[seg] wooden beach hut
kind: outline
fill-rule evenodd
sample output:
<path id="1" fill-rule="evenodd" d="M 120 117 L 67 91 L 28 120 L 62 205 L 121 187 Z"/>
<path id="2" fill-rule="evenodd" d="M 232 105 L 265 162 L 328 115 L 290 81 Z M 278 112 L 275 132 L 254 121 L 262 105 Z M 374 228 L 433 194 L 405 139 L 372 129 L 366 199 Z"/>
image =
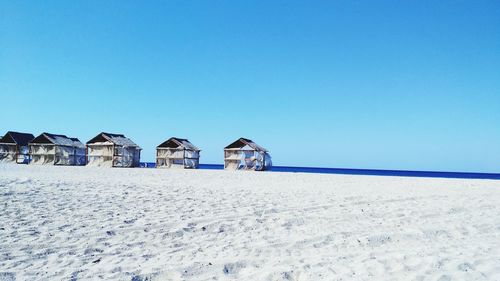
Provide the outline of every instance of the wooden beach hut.
<path id="1" fill-rule="evenodd" d="M 240 138 L 224 148 L 224 169 L 229 170 L 251 170 L 260 171 L 268 169 L 272 166 L 271 158 L 267 150 L 261 146 L 249 139 L 244 138 Z"/>
<path id="2" fill-rule="evenodd" d="M 9 163 L 28 164 L 30 159 L 29 154 L 28 143 L 34 139 L 34 135 L 28 133 L 24 133 L 9 131 L 0 139 L 0 162 Z"/>
<path id="3" fill-rule="evenodd" d="M 87 165 L 92 166 L 119 167 L 138 167 L 140 162 L 140 153 L 142 149 L 130 139 L 121 134 L 115 134 L 102 132 L 87 142 Z"/>
<path id="4" fill-rule="evenodd" d="M 48 133 L 42 133 L 42 134 L 33 139 L 28 145 L 29 146 L 30 164 L 49 165 L 85 165 L 85 146 L 76 138 L 71 138 L 64 135 L 60 135 Z"/>
<path id="5" fill-rule="evenodd" d="M 161 144 L 157 146 L 156 159 L 156 168 L 168 168 L 191 169 L 196 169 L 199 165 L 200 149 L 199 149 L 186 139 L 172 137 Z"/>

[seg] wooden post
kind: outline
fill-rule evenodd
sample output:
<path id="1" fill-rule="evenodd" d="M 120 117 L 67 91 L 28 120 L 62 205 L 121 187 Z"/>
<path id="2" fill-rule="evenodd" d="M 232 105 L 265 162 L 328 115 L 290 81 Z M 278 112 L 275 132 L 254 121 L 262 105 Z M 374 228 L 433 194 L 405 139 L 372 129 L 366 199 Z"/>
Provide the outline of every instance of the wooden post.
<path id="1" fill-rule="evenodd" d="M 16 164 L 20 164 L 18 162 L 18 149 L 19 151 L 18 146 L 16 143 L 16 148 L 14 156 L 15 156 L 15 160 Z"/>
<path id="2" fill-rule="evenodd" d="M 263 166 L 262 165 L 262 170 L 266 170 L 265 161 L 266 152 L 264 152 L 262 164 Z"/>

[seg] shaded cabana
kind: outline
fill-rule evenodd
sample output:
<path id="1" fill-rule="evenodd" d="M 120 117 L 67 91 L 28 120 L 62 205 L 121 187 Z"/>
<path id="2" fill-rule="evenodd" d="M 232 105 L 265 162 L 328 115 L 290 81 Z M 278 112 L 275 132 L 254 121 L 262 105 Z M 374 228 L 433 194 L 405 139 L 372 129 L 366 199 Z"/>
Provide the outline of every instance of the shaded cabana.
<path id="1" fill-rule="evenodd" d="M 76 138 L 71 138 L 64 135 L 59 135 L 48 133 L 43 133 L 38 136 L 29 143 L 30 164 L 49 165 L 85 165 L 85 146 Z"/>
<path id="2" fill-rule="evenodd" d="M 241 138 L 224 148 L 224 169 L 231 170 L 254 170 L 258 171 L 265 170 L 271 167 L 272 165 L 271 157 L 266 149 L 258 145 L 250 139 Z"/>
<path id="3" fill-rule="evenodd" d="M 140 153 L 142 149 L 130 139 L 121 134 L 115 134 L 102 132 L 87 142 L 87 165 L 92 166 L 119 167 L 138 167 L 140 160 Z"/>
<path id="4" fill-rule="evenodd" d="M 186 139 L 172 137 L 161 144 L 157 146 L 156 161 L 156 168 L 178 168 L 182 169 L 187 168 L 198 168 L 199 164 L 200 150 Z"/>
<path id="5" fill-rule="evenodd" d="M 0 139 L 0 162 L 10 163 L 27 164 L 29 163 L 29 152 L 28 143 L 34 139 L 34 135 L 28 133 L 24 133 L 9 131 Z"/>

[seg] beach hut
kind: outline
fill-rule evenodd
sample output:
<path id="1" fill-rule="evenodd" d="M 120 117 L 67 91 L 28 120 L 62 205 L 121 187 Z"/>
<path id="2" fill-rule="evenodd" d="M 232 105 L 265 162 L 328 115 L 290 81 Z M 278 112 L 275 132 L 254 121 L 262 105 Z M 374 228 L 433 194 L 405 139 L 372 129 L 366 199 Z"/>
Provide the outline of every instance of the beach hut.
<path id="1" fill-rule="evenodd" d="M 49 165 L 85 165 L 85 146 L 76 138 L 71 138 L 64 135 L 59 135 L 48 133 L 42 133 L 31 141 L 28 145 L 29 146 L 30 164 Z"/>
<path id="2" fill-rule="evenodd" d="M 198 168 L 199 164 L 200 150 L 186 139 L 172 137 L 161 144 L 157 146 L 156 161 L 156 168 L 178 168 L 182 169 L 187 168 Z"/>
<path id="3" fill-rule="evenodd" d="M 87 165 L 92 166 L 119 167 L 138 167 L 140 160 L 140 153 L 142 149 L 130 139 L 121 134 L 114 134 L 102 132 L 87 142 Z"/>
<path id="4" fill-rule="evenodd" d="M 10 163 L 27 164 L 29 163 L 29 152 L 28 143 L 34 139 L 34 135 L 28 133 L 24 133 L 9 131 L 0 139 L 0 162 Z"/>
<path id="5" fill-rule="evenodd" d="M 250 139 L 240 138 L 234 142 L 224 148 L 224 169 L 231 170 L 254 170 L 259 171 L 268 169 L 272 166 L 271 157 L 266 149 L 258 145 Z"/>

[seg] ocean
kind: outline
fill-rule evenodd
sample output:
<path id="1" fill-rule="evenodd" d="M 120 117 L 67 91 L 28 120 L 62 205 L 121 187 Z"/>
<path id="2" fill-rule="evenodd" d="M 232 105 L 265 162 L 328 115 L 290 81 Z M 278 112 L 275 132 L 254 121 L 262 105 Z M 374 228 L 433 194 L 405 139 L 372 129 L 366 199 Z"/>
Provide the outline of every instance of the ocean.
<path id="1" fill-rule="evenodd" d="M 413 177 L 449 178 L 472 179 L 487 179 L 500 180 L 500 173 L 485 173 L 463 172 L 428 171 L 393 170 L 365 169 L 335 168 L 304 167 L 279 166 L 274 166 L 268 171 L 273 172 L 311 173 L 332 174 L 359 175 L 386 176 Z M 222 170 L 224 166 L 221 164 L 200 164 L 198 169 Z M 147 162 L 141 162 L 141 168 L 154 168 L 156 163 Z"/>

